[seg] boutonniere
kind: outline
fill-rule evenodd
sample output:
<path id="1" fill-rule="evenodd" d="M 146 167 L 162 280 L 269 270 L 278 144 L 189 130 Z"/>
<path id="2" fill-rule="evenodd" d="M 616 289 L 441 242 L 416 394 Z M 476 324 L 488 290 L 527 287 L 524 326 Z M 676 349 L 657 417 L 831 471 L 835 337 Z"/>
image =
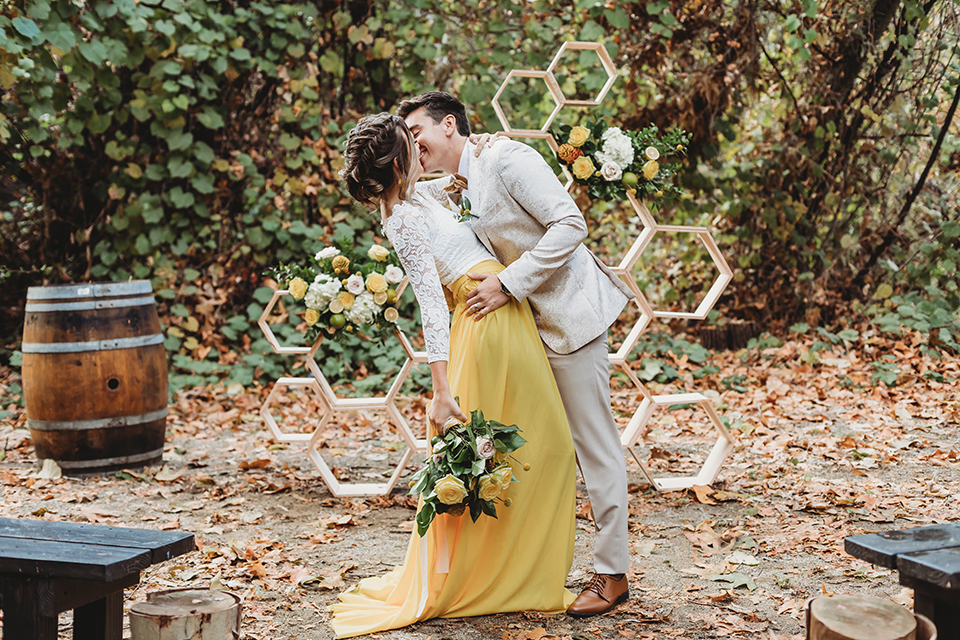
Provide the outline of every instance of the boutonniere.
<path id="1" fill-rule="evenodd" d="M 451 182 L 443 190 L 451 196 L 460 196 L 459 213 L 455 213 L 455 217 L 458 222 L 463 222 L 472 217 L 475 218 L 479 217 L 471 213 L 471 205 L 469 199 L 462 195 L 462 192 L 467 189 L 467 178 L 457 173 L 452 174 Z"/>
<path id="2" fill-rule="evenodd" d="M 471 204 L 468 198 L 462 195 L 459 207 L 459 213 L 455 213 L 455 216 L 458 222 L 464 222 L 472 218 L 478 218 L 478 216 L 471 213 Z"/>

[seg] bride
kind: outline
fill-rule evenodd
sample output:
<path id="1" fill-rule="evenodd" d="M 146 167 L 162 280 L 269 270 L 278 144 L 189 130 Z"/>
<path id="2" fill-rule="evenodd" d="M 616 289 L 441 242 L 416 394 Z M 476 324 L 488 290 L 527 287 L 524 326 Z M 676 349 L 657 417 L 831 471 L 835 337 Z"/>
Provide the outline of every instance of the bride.
<path id="1" fill-rule="evenodd" d="M 497 518 L 483 517 L 473 523 L 468 516 L 438 515 L 422 539 L 414 529 L 404 563 L 383 576 L 366 578 L 339 596 L 341 601 L 331 606 L 333 628 L 338 639 L 400 627 L 432 618 L 470 616 L 525 610 L 560 613 L 575 599 L 564 587 L 573 556 L 575 505 L 575 454 L 565 412 L 528 303 L 514 300 L 477 321 L 467 317 L 465 299 L 477 283 L 468 273 L 498 273 L 504 269 L 481 244 L 468 224 L 458 223 L 454 212 L 432 197 L 430 183 L 417 185 L 422 169 L 413 135 L 400 117 L 383 113 L 364 117 L 347 137 L 344 176 L 349 192 L 358 202 L 379 206 L 384 234 L 392 243 L 408 275 L 420 307 L 434 392 L 428 411 L 431 436 L 451 418 L 466 420 L 465 413 L 480 408 L 486 418 L 518 426 L 527 443 L 514 454 L 519 462 L 512 470 L 521 483 L 510 485 L 511 507 L 498 509 Z M 444 287 L 455 305 L 451 323 Z"/>

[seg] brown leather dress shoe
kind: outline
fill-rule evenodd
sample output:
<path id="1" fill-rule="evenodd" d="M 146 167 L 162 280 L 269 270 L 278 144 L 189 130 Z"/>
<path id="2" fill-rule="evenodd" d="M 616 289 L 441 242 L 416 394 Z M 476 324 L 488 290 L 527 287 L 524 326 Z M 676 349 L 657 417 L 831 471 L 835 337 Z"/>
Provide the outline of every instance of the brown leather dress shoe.
<path id="1" fill-rule="evenodd" d="M 628 582 L 624 574 L 615 575 L 601 574 L 595 574 L 591 580 L 578 597 L 567 610 L 568 615 L 577 618 L 583 618 L 606 613 L 627 600 L 629 596 Z"/>

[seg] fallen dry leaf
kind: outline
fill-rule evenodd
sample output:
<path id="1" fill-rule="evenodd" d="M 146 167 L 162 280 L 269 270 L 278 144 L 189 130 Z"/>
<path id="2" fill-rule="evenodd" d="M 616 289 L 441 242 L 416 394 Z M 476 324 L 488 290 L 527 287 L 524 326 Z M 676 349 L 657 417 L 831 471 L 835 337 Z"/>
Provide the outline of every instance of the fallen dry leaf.
<path id="1" fill-rule="evenodd" d="M 710 498 L 712 490 L 709 486 L 695 485 L 690 488 L 695 494 L 697 501 L 703 504 L 713 505 L 718 503 Z"/>
<path id="2" fill-rule="evenodd" d="M 118 518 L 120 514 L 100 506 L 90 505 L 87 505 L 80 507 L 80 513 L 90 522 L 95 524 L 110 519 Z"/>

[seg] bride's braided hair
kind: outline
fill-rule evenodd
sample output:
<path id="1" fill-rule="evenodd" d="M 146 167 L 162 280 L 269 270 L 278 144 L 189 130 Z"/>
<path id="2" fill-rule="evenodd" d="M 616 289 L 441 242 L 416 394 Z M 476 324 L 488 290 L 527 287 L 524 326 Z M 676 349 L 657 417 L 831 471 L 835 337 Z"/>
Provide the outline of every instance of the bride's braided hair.
<path id="1" fill-rule="evenodd" d="M 343 155 L 345 165 L 342 174 L 350 195 L 362 204 L 375 205 L 386 192 L 399 182 L 401 198 L 406 199 L 413 190 L 411 151 L 415 144 L 412 134 L 400 117 L 386 113 L 364 116 L 348 134 Z"/>

